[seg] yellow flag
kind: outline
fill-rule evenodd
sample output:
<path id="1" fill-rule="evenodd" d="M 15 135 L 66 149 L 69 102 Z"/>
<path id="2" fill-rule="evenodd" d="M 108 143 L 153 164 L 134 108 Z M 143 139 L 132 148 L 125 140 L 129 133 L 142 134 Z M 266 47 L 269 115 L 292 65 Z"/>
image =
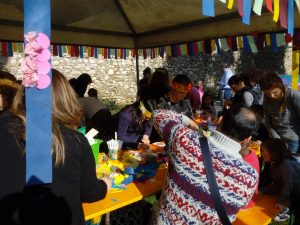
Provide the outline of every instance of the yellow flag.
<path id="1" fill-rule="evenodd" d="M 242 48 L 243 47 L 243 43 L 242 38 L 241 36 L 238 36 L 237 39 L 238 48 Z"/>
<path id="2" fill-rule="evenodd" d="M 277 22 L 279 18 L 280 8 L 279 3 L 280 5 L 280 1 L 278 0 L 274 0 L 274 10 L 273 21 Z"/>
<path id="3" fill-rule="evenodd" d="M 211 43 L 212 52 L 215 52 L 216 50 L 216 44 L 214 40 L 212 40 Z"/>
<path id="4" fill-rule="evenodd" d="M 13 52 L 18 52 L 18 50 L 17 43 L 13 42 L 12 44 Z"/>
<path id="5" fill-rule="evenodd" d="M 68 45 L 67 48 L 68 54 L 71 55 L 71 46 Z"/>
<path id="6" fill-rule="evenodd" d="M 266 36 L 266 44 L 267 46 L 271 46 L 271 43 L 270 34 L 266 34 L 265 38 Z"/>
<path id="7" fill-rule="evenodd" d="M 228 9 L 232 9 L 234 1 L 235 0 L 229 0 L 228 3 L 227 7 Z"/>
<path id="8" fill-rule="evenodd" d="M 165 47 L 167 56 L 171 56 L 171 46 L 167 46 Z"/>
<path id="9" fill-rule="evenodd" d="M 300 50 L 296 50 L 298 51 L 293 51 L 292 56 L 292 83 L 291 85 L 292 89 L 298 91 L 299 74 L 299 69 L 300 59 L 299 54 L 300 56 Z"/>

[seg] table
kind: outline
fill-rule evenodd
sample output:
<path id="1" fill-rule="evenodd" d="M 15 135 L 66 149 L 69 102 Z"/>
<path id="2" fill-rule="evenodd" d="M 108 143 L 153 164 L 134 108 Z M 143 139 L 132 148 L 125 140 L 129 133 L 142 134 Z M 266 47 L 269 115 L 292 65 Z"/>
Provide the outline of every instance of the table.
<path id="1" fill-rule="evenodd" d="M 165 165 L 161 165 L 157 171 L 157 173 L 155 177 L 142 183 L 132 183 L 126 186 L 126 190 L 110 190 L 107 195 L 104 199 L 93 203 L 83 203 L 83 207 L 85 218 L 85 220 L 96 219 L 97 222 L 101 216 L 112 211 L 123 207 L 133 203 L 141 200 L 145 197 L 153 194 L 158 192 L 162 190 L 167 172 L 167 168 Z M 240 210 L 237 216 L 237 218 L 233 225 L 246 225 L 250 224 L 261 225 L 266 225 L 270 223 L 272 219 L 278 212 L 274 207 L 276 200 L 275 196 L 261 195 L 255 198 L 254 201 L 256 202 L 255 206 L 249 209 Z M 156 151 L 160 151 L 161 149 L 155 146 L 151 146 L 152 150 Z"/>
<path id="2" fill-rule="evenodd" d="M 141 200 L 145 197 L 161 191 L 163 187 L 167 171 L 166 165 L 161 165 L 158 169 L 155 177 L 144 182 L 138 183 L 132 183 L 126 186 L 126 190 L 117 190 L 111 189 L 103 200 L 98 201 L 93 203 L 83 203 L 83 208 L 86 221 L 91 219 L 98 218 L 102 215 L 125 206 Z M 160 151 L 163 149 L 159 147 L 151 145 L 151 149 L 155 152 L 156 151 Z"/>

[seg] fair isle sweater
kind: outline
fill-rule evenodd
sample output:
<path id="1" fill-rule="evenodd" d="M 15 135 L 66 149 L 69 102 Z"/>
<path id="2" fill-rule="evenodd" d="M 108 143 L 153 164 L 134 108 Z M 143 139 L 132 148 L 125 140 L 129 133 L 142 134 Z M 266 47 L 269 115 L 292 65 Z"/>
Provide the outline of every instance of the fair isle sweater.
<path id="1" fill-rule="evenodd" d="M 199 134 L 185 127 L 189 119 L 185 116 L 171 111 L 163 110 L 156 110 L 153 115 L 154 126 L 162 136 L 168 147 L 169 163 L 168 174 L 158 207 L 153 217 L 153 224 L 157 224 L 162 225 L 166 224 L 173 225 L 187 224 L 191 225 L 202 224 L 222 224 L 214 208 L 214 204 L 210 192 L 203 163 L 199 140 Z M 240 144 L 218 132 L 213 132 L 209 140 L 209 146 L 212 157 L 213 165 L 222 200 L 231 222 L 235 220 L 237 212 L 249 202 L 256 188 L 258 180 L 257 172 L 248 164 L 244 162 L 239 153 L 240 148 Z"/>

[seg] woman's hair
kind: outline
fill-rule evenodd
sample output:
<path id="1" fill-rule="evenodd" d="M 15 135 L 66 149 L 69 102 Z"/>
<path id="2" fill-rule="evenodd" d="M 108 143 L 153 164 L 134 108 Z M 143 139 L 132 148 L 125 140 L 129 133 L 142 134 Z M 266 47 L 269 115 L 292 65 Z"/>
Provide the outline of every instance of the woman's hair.
<path id="1" fill-rule="evenodd" d="M 214 102 L 213 97 L 211 94 L 206 92 L 206 93 L 203 94 L 202 98 L 202 102 L 201 109 L 203 105 L 204 108 L 204 105 L 205 101 L 204 100 L 208 97 L 210 97 L 212 100 L 210 105 L 213 106 L 214 106 Z"/>
<path id="2" fill-rule="evenodd" d="M 267 150 L 268 151 L 271 158 L 271 161 L 277 163 L 275 164 L 280 165 L 284 160 L 285 159 L 292 159 L 292 156 L 290 151 L 287 146 L 287 145 L 284 140 L 277 138 L 272 138 L 262 142 L 261 146 L 261 150 L 263 148 Z"/>
<path id="3" fill-rule="evenodd" d="M 261 80 L 260 78 L 259 84 L 262 91 L 268 90 L 272 88 L 280 88 L 282 90 L 284 97 L 285 95 L 285 87 L 283 82 L 281 78 L 275 73 L 267 73 Z"/>
<path id="4" fill-rule="evenodd" d="M 8 110 L 12 104 L 14 97 L 20 87 L 20 85 L 17 80 L 13 75 L 9 73 L 4 71 L 0 71 L 0 94 L 2 95 L 3 99 L 3 110 Z"/>
<path id="5" fill-rule="evenodd" d="M 151 77 L 148 84 L 149 94 L 149 98 L 152 99 L 150 98 L 158 99 L 163 96 L 170 91 L 170 80 L 169 73 L 166 69 L 162 68 L 157 68 Z"/>
<path id="6" fill-rule="evenodd" d="M 65 155 L 65 147 L 62 133 L 61 132 L 61 126 L 67 127 L 71 129 L 76 129 L 80 124 L 83 115 L 80 103 L 78 101 L 75 93 L 68 81 L 58 70 L 52 69 L 52 151 L 55 157 L 55 161 L 54 165 L 57 166 L 64 163 Z M 23 86 L 18 92 L 15 97 L 11 110 L 15 115 L 21 119 L 23 123 L 22 133 L 21 135 L 24 142 L 25 140 L 25 120 L 26 122 L 25 113 L 25 89 Z"/>

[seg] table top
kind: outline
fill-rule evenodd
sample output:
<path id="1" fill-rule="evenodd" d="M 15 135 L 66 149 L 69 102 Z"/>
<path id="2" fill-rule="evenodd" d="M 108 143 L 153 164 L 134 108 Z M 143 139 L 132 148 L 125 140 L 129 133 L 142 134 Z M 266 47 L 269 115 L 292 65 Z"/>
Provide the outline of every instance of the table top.
<path id="1" fill-rule="evenodd" d="M 85 220 L 89 220 L 125 206 L 130 204 L 141 200 L 145 197 L 161 191 L 163 187 L 167 171 L 166 165 L 161 165 L 158 169 L 155 177 L 144 182 L 136 183 L 131 183 L 127 185 L 125 190 L 113 189 L 109 191 L 104 199 L 93 203 L 83 203 L 83 207 L 85 218 Z M 155 152 L 156 151 L 160 151 L 164 149 L 159 146 L 151 145 L 151 149 Z"/>

